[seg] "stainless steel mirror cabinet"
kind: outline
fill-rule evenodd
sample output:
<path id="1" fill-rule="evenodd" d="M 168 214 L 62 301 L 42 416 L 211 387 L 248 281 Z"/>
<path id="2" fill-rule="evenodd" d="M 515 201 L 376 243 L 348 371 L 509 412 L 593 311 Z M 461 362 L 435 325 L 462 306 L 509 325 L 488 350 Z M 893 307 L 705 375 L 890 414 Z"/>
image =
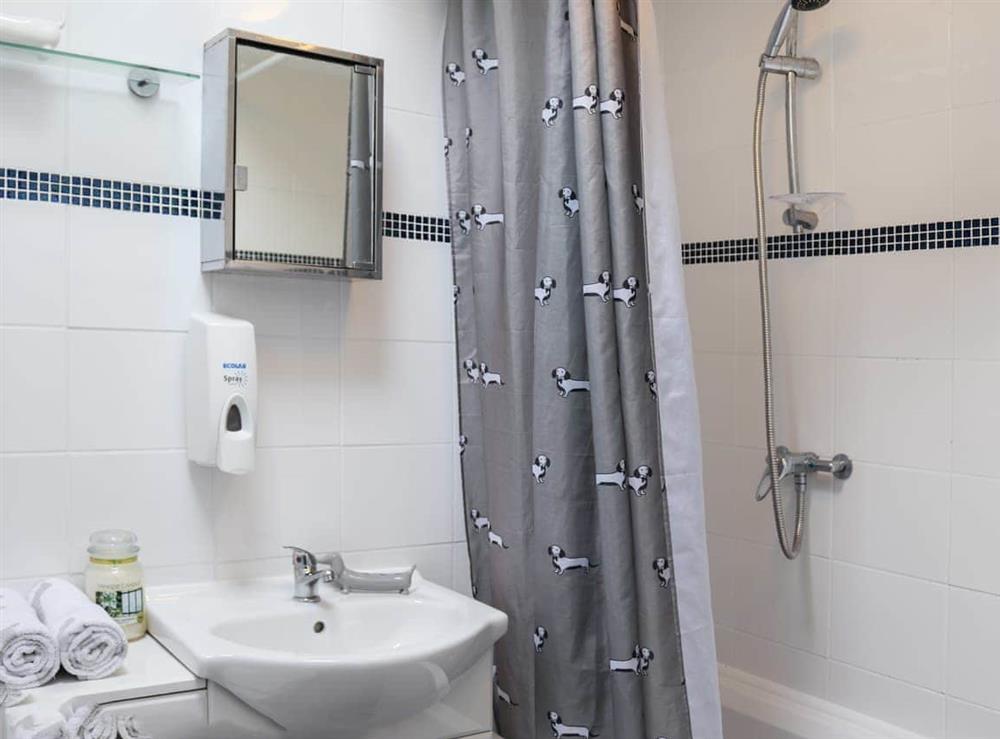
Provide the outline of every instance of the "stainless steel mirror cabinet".
<path id="1" fill-rule="evenodd" d="M 202 271 L 277 272 L 381 279 L 381 201 L 383 62 L 379 59 L 228 29 L 205 43 L 203 77 L 202 188 L 223 197 L 221 217 L 202 220 Z"/>

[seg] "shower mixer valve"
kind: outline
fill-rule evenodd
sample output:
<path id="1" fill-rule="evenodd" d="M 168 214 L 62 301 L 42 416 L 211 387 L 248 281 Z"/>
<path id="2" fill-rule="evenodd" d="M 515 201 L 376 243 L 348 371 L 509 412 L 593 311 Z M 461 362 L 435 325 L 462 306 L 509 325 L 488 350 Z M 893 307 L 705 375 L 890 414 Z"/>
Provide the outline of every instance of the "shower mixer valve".
<path id="1" fill-rule="evenodd" d="M 779 482 L 789 476 L 793 477 L 796 492 L 805 492 L 808 484 L 808 476 L 813 473 L 822 472 L 830 473 L 836 479 L 847 480 L 853 472 L 853 461 L 845 454 L 838 454 L 829 459 L 825 459 L 812 452 L 793 452 L 783 445 L 776 448 L 779 467 Z M 770 475 L 770 462 L 766 459 L 766 466 L 754 498 L 761 502 L 771 492 Z"/>

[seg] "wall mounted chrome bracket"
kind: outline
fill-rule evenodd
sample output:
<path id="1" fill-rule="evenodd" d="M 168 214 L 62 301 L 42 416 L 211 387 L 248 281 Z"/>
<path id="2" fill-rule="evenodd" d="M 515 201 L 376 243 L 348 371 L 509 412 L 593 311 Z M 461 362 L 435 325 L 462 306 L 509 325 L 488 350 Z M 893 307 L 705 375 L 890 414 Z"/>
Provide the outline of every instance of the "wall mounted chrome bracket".
<path id="1" fill-rule="evenodd" d="M 141 98 L 149 98 L 154 96 L 158 93 L 160 86 L 160 81 L 159 77 L 156 73 L 149 70 L 141 69 L 133 69 L 129 71 L 127 80 L 128 88 L 132 93 Z"/>

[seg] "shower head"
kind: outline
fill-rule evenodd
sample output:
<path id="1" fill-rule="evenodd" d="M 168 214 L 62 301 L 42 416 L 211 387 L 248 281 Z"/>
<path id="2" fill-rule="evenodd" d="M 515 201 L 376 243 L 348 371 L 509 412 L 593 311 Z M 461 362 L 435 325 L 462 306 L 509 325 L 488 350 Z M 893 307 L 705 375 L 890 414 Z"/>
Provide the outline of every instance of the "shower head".
<path id="1" fill-rule="evenodd" d="M 779 54 L 795 19 L 795 12 L 804 12 L 818 9 L 826 5 L 831 0 L 788 0 L 783 8 L 772 29 L 764 55 L 772 58 Z"/>

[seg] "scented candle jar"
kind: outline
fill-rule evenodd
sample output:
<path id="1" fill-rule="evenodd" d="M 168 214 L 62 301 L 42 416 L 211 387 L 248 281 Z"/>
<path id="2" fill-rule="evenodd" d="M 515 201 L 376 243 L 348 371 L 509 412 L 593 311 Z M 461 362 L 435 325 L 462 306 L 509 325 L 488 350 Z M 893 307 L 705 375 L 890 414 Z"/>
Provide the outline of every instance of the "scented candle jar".
<path id="1" fill-rule="evenodd" d="M 89 563 L 85 570 L 85 589 L 88 597 L 100 606 L 122 627 L 128 640 L 132 641 L 143 637 L 147 630 L 144 601 L 143 571 L 138 559 L 139 548 L 136 534 L 125 530 L 104 530 L 92 533 L 88 549 Z"/>

